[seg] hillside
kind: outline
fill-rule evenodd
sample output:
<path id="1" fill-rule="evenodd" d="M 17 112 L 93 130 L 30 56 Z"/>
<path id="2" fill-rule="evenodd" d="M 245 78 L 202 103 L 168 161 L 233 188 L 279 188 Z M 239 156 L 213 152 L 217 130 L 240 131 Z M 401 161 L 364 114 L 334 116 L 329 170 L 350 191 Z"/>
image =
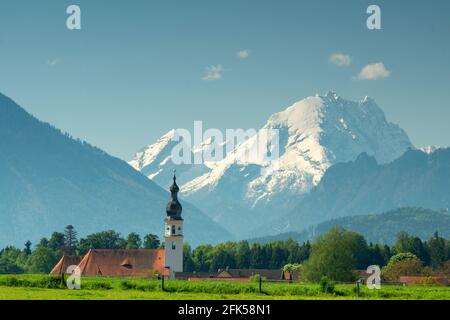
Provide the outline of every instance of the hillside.
<path id="1" fill-rule="evenodd" d="M 85 142 L 75 140 L 50 125 L 36 119 L 8 98 L 0 94 L 0 247 L 13 244 L 21 247 L 28 238 L 35 243 L 42 237 L 47 236 L 53 231 L 62 230 L 68 224 L 74 225 L 81 236 L 107 229 L 112 229 L 124 233 L 134 231 L 141 234 L 152 233 L 162 235 L 166 204 L 169 198 L 168 192 L 130 167 L 127 163 L 111 156 Z M 189 203 L 183 201 L 186 230 L 186 240 L 194 244 L 223 241 L 230 238 L 230 234 Z"/>
<path id="2" fill-rule="evenodd" d="M 393 162 L 385 164 L 378 164 L 376 159 L 363 153 L 354 161 L 333 165 L 326 173 L 318 186 L 302 199 L 298 199 L 298 205 L 281 219 L 267 223 L 265 227 L 259 230 L 261 236 L 268 233 L 275 234 L 283 232 L 298 231 L 325 221 L 346 216 L 363 215 L 379 212 L 385 212 L 396 208 L 407 207 L 421 207 L 439 210 L 450 208 L 450 149 L 446 148 L 429 153 L 419 150 L 409 150 Z"/>
<path id="3" fill-rule="evenodd" d="M 403 231 L 427 241 L 437 230 L 442 237 L 446 238 L 450 238 L 450 214 L 446 211 L 437 211 L 429 209 L 419 208 L 401 208 L 380 214 L 375 214 L 343 217 L 323 222 L 314 227 L 311 227 L 300 232 L 289 232 L 271 236 L 250 239 L 251 242 L 268 242 L 276 240 L 285 240 L 291 238 L 300 242 L 311 240 L 325 233 L 334 226 L 339 226 L 349 230 L 357 232 L 361 234 L 370 242 L 377 243 L 390 244 L 394 243 L 399 232 Z"/>

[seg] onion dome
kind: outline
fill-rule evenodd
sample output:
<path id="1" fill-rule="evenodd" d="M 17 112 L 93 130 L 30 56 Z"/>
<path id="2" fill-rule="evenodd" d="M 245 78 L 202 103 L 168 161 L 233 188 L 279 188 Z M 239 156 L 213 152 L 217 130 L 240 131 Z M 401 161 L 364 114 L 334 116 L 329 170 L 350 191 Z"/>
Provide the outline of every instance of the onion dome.
<path id="1" fill-rule="evenodd" d="M 170 190 L 171 194 L 171 198 L 166 207 L 166 211 L 168 218 L 179 220 L 182 220 L 181 215 L 182 211 L 182 207 L 178 200 L 177 195 L 180 189 L 179 188 L 176 182 L 176 178 L 175 171 L 174 169 L 173 183 L 169 190 Z"/>

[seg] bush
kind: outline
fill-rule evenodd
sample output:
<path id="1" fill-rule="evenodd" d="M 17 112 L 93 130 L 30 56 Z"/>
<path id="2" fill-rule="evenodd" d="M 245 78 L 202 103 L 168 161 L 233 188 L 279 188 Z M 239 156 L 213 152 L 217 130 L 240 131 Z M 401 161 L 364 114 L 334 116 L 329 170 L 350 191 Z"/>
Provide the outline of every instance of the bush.
<path id="1" fill-rule="evenodd" d="M 45 288 L 52 289 L 65 288 L 65 284 L 62 283 L 60 277 L 50 276 L 45 276 L 35 283 L 32 284 L 33 287 Z"/>
<path id="2" fill-rule="evenodd" d="M 266 282 L 267 280 L 267 278 L 263 276 L 262 278 L 259 274 L 255 274 L 255 275 L 250 276 L 249 279 L 250 282 L 259 282 L 261 277 L 261 281 L 263 282 Z"/>
<path id="3" fill-rule="evenodd" d="M 424 270 L 422 262 L 416 258 L 406 258 L 408 259 L 397 260 L 394 262 L 390 261 L 387 266 L 382 269 L 382 274 L 385 280 L 389 282 L 399 282 L 400 276 L 418 276 L 424 274 Z"/>
<path id="4" fill-rule="evenodd" d="M 129 281 L 121 281 L 119 285 L 122 290 L 129 290 L 136 289 L 137 286 L 136 283 L 132 283 Z"/>
<path id="5" fill-rule="evenodd" d="M 327 276 L 323 276 L 320 280 L 319 284 L 322 293 L 327 293 L 331 294 L 335 292 L 335 283 L 328 278 Z"/>
<path id="6" fill-rule="evenodd" d="M 96 281 L 96 282 L 89 283 L 82 286 L 83 289 L 100 290 L 108 290 L 112 289 L 112 287 L 109 283 Z"/>

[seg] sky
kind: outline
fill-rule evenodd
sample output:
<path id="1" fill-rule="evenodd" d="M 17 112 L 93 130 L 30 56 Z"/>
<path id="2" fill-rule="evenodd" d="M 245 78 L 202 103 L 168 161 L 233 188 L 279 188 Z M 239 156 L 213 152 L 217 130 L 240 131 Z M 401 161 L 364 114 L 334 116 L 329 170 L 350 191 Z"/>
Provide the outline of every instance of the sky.
<path id="1" fill-rule="evenodd" d="M 269 116 L 308 96 L 333 90 L 345 98 L 356 100 L 369 96 L 375 99 L 390 121 L 398 124 L 407 132 L 416 147 L 429 145 L 450 146 L 450 0 L 412 1 L 316 0 L 312 1 L 288 0 L 162 0 L 130 1 L 0 0 L 0 92 L 10 97 L 35 116 L 124 160 L 130 160 L 141 147 L 152 143 L 172 128 L 193 129 L 193 120 L 202 120 L 204 128 L 260 128 Z M 66 8 L 74 3 L 81 8 L 81 30 L 68 30 Z M 381 8 L 381 30 L 368 30 L 366 8 L 373 3 Z"/>

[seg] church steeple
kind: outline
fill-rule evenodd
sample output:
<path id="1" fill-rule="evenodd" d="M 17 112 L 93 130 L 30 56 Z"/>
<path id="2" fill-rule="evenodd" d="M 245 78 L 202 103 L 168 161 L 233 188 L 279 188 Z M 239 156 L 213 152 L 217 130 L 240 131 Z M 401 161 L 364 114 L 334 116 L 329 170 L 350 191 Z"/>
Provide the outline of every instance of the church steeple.
<path id="1" fill-rule="evenodd" d="M 168 217 L 178 220 L 182 220 L 181 215 L 182 211 L 182 207 L 178 200 L 178 199 L 177 195 L 180 189 L 179 188 L 176 182 L 176 170 L 174 170 L 173 181 L 173 183 L 170 188 L 171 195 L 171 199 L 168 203 L 166 207 L 166 212 Z"/>
<path id="2" fill-rule="evenodd" d="M 181 217 L 182 207 L 178 200 L 177 195 L 180 189 L 176 182 L 176 172 L 174 169 L 173 183 L 170 188 L 171 198 L 166 207 L 166 211 L 167 215 L 165 219 L 165 267 L 169 269 L 170 273 L 170 278 L 174 278 L 176 273 L 184 271 L 183 270 L 183 218 Z"/>

